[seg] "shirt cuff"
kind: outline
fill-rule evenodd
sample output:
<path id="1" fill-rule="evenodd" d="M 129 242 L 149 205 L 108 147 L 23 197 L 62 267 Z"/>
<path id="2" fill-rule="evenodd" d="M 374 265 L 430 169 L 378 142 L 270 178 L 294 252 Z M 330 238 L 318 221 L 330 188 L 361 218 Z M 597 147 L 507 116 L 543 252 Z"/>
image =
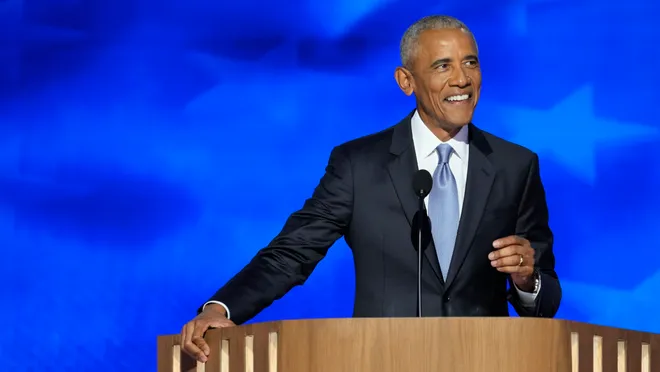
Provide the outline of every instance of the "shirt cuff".
<path id="1" fill-rule="evenodd" d="M 538 285 L 535 291 L 531 293 L 522 291 L 513 282 L 513 285 L 518 294 L 522 306 L 529 307 L 534 307 L 536 299 L 541 288 L 541 280 L 539 275 L 538 280 Z"/>
<path id="2" fill-rule="evenodd" d="M 228 308 L 224 303 L 217 301 L 209 301 L 205 303 L 202 308 L 202 311 L 204 311 L 205 307 L 210 304 L 216 304 L 220 305 L 225 309 L 226 313 L 226 318 L 229 319 L 230 319 L 230 312 Z"/>

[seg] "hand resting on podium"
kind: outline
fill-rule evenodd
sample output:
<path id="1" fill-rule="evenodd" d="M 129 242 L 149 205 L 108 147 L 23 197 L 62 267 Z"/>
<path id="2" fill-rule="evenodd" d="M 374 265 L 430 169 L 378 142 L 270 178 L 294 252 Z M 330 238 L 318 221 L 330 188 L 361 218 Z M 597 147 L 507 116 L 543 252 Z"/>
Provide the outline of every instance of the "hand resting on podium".
<path id="1" fill-rule="evenodd" d="M 207 358 L 210 353 L 210 349 L 203 337 L 205 332 L 210 328 L 217 328 L 230 327 L 235 325 L 232 321 L 227 318 L 227 314 L 225 309 L 222 305 L 216 304 L 208 304 L 200 314 L 182 327 L 181 334 L 181 343 L 184 352 L 202 362 L 206 362 Z"/>

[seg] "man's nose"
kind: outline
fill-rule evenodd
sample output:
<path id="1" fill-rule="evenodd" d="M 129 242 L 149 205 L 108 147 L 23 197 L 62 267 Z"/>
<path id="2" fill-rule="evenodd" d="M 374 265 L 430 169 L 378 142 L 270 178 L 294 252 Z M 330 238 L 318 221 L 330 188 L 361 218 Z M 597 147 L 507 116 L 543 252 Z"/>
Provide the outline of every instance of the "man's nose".
<path id="1" fill-rule="evenodd" d="M 462 88 L 468 86 L 470 83 L 470 79 L 469 77 L 462 68 L 458 68 L 454 70 L 454 71 L 449 82 L 451 86 L 454 86 Z"/>

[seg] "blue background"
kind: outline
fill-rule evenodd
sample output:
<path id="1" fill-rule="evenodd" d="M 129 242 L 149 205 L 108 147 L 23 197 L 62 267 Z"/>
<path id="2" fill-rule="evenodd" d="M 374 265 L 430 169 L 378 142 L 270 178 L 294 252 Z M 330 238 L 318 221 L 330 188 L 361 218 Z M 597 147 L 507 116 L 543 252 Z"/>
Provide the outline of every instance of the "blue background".
<path id="1" fill-rule="evenodd" d="M 480 44 L 484 84 L 475 124 L 538 151 L 548 195 L 564 300 L 558 317 L 658 332 L 660 225 L 660 159 L 659 50 L 655 46 L 660 30 L 653 16 L 660 10 L 659 1 L 519 0 L 460 2 L 385 0 L 292 0 L 287 3 L 251 0 L 232 3 L 207 0 L 1 0 L 0 5 L 0 229 L 3 283 L 0 289 L 0 369 L 4 371 L 155 371 L 155 335 L 177 333 L 200 305 L 278 232 L 289 213 L 301 206 L 321 176 L 331 148 L 344 141 L 391 126 L 410 111 L 415 103 L 397 89 L 392 73 L 398 62 L 398 42 L 406 27 L 423 16 L 438 13 L 456 15 L 472 28 Z M 354 280 L 350 251 L 339 241 L 309 280 L 259 316 L 256 320 L 351 315 Z"/>

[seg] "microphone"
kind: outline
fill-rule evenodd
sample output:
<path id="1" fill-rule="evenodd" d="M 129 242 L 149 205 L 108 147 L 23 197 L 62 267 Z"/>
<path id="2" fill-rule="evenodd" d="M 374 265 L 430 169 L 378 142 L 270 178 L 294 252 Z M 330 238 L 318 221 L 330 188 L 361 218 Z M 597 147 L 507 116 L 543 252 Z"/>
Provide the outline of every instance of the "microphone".
<path id="1" fill-rule="evenodd" d="M 425 208 L 424 199 L 431 191 L 433 184 L 433 179 L 429 172 L 425 170 L 420 170 L 414 175 L 412 185 L 415 193 L 418 198 L 418 210 L 414 218 L 412 233 L 411 237 L 418 254 L 417 281 L 417 300 L 418 304 L 417 316 L 422 317 L 422 257 L 423 251 L 429 242 L 429 238 L 424 241 L 424 237 L 430 237 L 430 222 Z"/>
<path id="2" fill-rule="evenodd" d="M 433 180 L 431 174 L 427 171 L 422 169 L 415 173 L 413 180 L 413 188 L 417 196 L 423 200 L 430 192 L 433 184 Z"/>

